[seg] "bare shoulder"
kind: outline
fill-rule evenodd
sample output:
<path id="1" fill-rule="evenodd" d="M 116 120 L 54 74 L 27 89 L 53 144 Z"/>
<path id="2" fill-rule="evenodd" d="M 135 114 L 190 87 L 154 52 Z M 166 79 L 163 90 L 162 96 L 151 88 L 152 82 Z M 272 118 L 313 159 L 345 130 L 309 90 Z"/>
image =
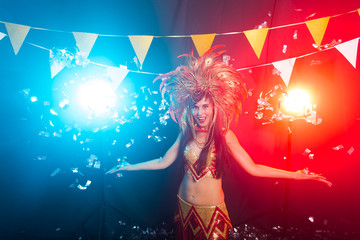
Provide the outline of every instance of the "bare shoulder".
<path id="1" fill-rule="evenodd" d="M 233 131 L 229 130 L 225 133 L 225 140 L 228 147 L 232 150 L 237 151 L 242 148 L 239 142 L 237 137 Z"/>
<path id="2" fill-rule="evenodd" d="M 229 129 L 225 134 L 225 139 L 227 143 L 235 141 L 237 141 L 237 138 L 233 131 Z"/>

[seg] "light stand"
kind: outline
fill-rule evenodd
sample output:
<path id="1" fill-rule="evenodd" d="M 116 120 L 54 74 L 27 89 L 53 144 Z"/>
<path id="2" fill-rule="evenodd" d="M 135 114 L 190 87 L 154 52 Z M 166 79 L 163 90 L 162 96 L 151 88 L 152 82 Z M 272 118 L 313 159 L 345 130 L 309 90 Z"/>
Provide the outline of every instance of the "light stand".
<path id="1" fill-rule="evenodd" d="M 100 165 L 99 171 L 100 177 L 99 175 L 100 200 L 98 205 L 84 220 L 76 232 L 80 230 L 80 233 L 84 232 L 85 226 L 86 222 L 87 223 L 93 218 L 96 213 L 99 213 L 100 215 L 98 224 L 99 228 L 96 239 L 100 240 L 104 240 L 105 238 L 106 220 L 106 212 L 107 208 L 111 208 L 113 210 L 117 212 L 123 217 L 124 217 L 128 219 L 130 218 L 127 216 L 118 209 L 113 206 L 107 202 L 105 195 L 105 177 L 106 169 L 105 171 L 103 160 Z M 73 239 L 78 239 L 75 235 Z M 102 137 L 100 137 L 100 139 L 105 139 Z"/>
<path id="2" fill-rule="evenodd" d="M 286 239 L 287 235 L 288 228 L 289 214 L 290 210 L 289 209 L 289 196 L 290 190 L 289 183 L 290 179 L 285 179 L 284 199 L 283 208 L 283 227 L 284 239 Z M 290 119 L 288 122 L 288 130 L 287 145 L 286 164 L 286 171 L 290 171 L 291 165 L 291 151 L 292 141 L 293 123 L 294 119 Z"/>
<path id="3" fill-rule="evenodd" d="M 284 120 L 288 122 L 288 127 L 287 144 L 285 170 L 290 172 L 291 166 L 291 155 L 292 143 L 293 125 L 294 121 L 299 119 L 303 119 L 316 125 L 320 119 L 318 119 L 315 111 L 313 111 L 313 107 L 310 103 L 310 99 L 306 92 L 296 89 L 287 93 L 283 92 L 283 98 L 278 99 L 277 106 L 278 111 L 270 117 L 270 122 L 274 122 L 274 120 Z M 288 234 L 290 211 L 289 205 L 290 185 L 290 179 L 285 179 L 284 194 L 284 198 L 282 206 L 280 210 L 283 214 L 283 232 L 282 230 L 283 239 L 287 239 Z M 277 94 L 273 91 L 275 91 L 279 88 L 275 88 L 267 94 L 262 99 L 262 94 L 258 100 L 258 109 L 274 109 L 268 101 Z M 279 208 L 276 208 L 265 213 L 257 215 L 243 222 L 254 220 L 265 216 L 275 212 L 279 211 Z M 259 112 L 256 112 L 257 115 L 256 118 L 259 119 L 263 118 L 263 113 Z M 283 114 L 280 110 L 281 106 L 284 112 L 287 112 L 287 114 Z"/>

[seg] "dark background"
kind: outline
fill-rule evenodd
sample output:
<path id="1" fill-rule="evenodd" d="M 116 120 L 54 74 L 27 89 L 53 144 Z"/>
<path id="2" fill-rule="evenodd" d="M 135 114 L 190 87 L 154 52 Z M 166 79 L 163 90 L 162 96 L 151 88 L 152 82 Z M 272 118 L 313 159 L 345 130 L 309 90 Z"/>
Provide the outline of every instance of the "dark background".
<path id="1" fill-rule="evenodd" d="M 129 122 L 118 125 L 103 119 L 98 127 L 109 125 L 107 129 L 97 130 L 94 122 L 81 127 L 75 124 L 81 117 L 68 117 L 70 109 L 58 109 L 59 117 L 50 113 L 50 109 L 57 109 L 58 87 L 71 79 L 76 81 L 89 75 L 102 75 L 105 69 L 92 64 L 63 69 L 54 79 L 50 77 L 49 52 L 29 44 L 33 43 L 48 49 L 67 49 L 72 51 L 76 43 L 71 32 L 87 32 L 100 34 L 89 56 L 89 60 L 109 66 L 127 65 L 130 70 L 139 70 L 133 59 L 136 55 L 126 35 L 147 35 L 162 36 L 238 32 L 252 29 L 266 21 L 269 28 L 349 12 L 360 7 L 358 1 L 290 1 L 286 0 L 206 1 L 53 1 L 0 1 L 0 21 L 14 23 L 57 31 L 30 30 L 19 52 L 15 55 L 8 36 L 0 40 L 0 113 L 0 192 L 0 230 L 4 239 L 69 239 L 79 236 L 95 236 L 99 229 L 101 197 L 104 190 L 106 203 L 106 236 L 119 236 L 124 222 L 130 226 L 153 227 L 172 221 L 177 189 L 181 175 L 178 164 L 161 171 L 125 172 L 120 179 L 112 175 L 103 177 L 103 172 L 117 163 L 117 159 L 126 157 L 131 164 L 162 156 L 175 140 L 179 127 L 169 119 L 166 126 L 159 124 L 160 111 L 154 101 L 161 102 L 160 94 L 143 93 L 142 88 L 158 91 L 158 83 L 152 84 L 156 74 L 170 71 L 183 61 L 176 56 L 195 50 L 191 37 L 167 38 L 154 38 L 140 71 L 154 74 L 130 72 L 118 90 L 125 97 L 121 100 L 126 107 L 138 106 L 140 119 L 132 118 L 135 111 L 121 112 Z M 317 111 L 323 122 L 317 126 L 299 120 L 294 123 L 291 170 L 308 168 L 327 177 L 333 184 L 332 189 L 318 182 L 290 181 L 289 205 L 292 211 L 289 223 L 295 226 L 311 225 L 311 227 L 338 232 L 340 240 L 348 234 L 358 234 L 360 193 L 359 188 L 360 147 L 359 143 L 360 123 L 359 90 L 359 62 L 356 70 L 335 48 L 297 59 L 291 77 L 289 87 L 303 87 L 310 91 L 317 104 Z M 244 102 L 244 112 L 232 129 L 255 162 L 284 169 L 286 152 L 287 122 L 281 121 L 265 125 L 254 118 L 259 94 L 282 82 L 280 76 L 274 75 L 272 65 L 261 65 L 318 51 L 312 46 L 313 40 L 305 24 L 269 30 L 260 59 L 257 58 L 243 34 L 217 35 L 212 45 L 224 44 L 235 68 L 250 68 L 241 72 L 246 76 L 244 81 L 253 94 Z M 224 185 L 229 213 L 234 226 L 246 223 L 254 223 L 268 229 L 282 224 L 281 208 L 284 198 L 284 180 L 252 178 L 238 166 L 232 165 L 226 173 Z M 357 12 L 330 19 L 322 44 L 330 43 L 334 40 L 343 42 L 359 37 L 360 16 Z M 101 162 L 102 169 L 86 166 L 87 159 L 94 154 Z M 150 117 L 140 110 L 143 105 L 155 109 Z M 84 185 L 87 180 L 92 180 L 86 191 L 75 188 L 79 184 Z M 157 126 L 156 135 L 163 137 L 159 142 L 149 137 Z M 307 147 L 315 155 L 313 160 L 303 154 Z M 30 96 L 37 96 L 39 102 L 30 102 Z M 287 53 L 282 52 L 284 43 L 289 47 Z M 72 173 L 71 168 L 77 168 L 82 174 Z M 0 32 L 8 33 L 2 22 Z M 52 133 L 61 131 L 61 137 L 55 137 Z M 299 39 L 292 39 L 295 29 Z M 59 174 L 50 176 L 59 167 Z M 123 37 L 108 37 L 100 35 L 115 35 Z M 30 94 L 24 94 L 24 89 L 30 89 Z M 48 132 L 51 136 L 43 136 L 41 132 Z M 129 147 L 125 147 L 131 140 L 135 142 Z M 344 149 L 333 150 L 340 144 Z M 315 218 L 312 224 L 308 217 Z M 354 153 L 347 153 L 353 147 Z M 139 94 L 135 100 L 133 93 Z"/>

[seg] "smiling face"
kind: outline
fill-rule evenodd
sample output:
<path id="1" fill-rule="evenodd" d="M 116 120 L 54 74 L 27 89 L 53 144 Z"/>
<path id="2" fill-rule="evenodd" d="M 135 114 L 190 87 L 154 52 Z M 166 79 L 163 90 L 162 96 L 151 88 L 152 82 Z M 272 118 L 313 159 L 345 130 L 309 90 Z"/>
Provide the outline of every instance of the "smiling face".
<path id="1" fill-rule="evenodd" d="M 208 130 L 209 127 L 213 120 L 214 112 L 214 105 L 212 101 L 207 97 L 203 97 L 200 101 L 197 102 L 192 104 L 192 115 L 194 119 L 194 120 L 198 127 L 204 130 Z"/>

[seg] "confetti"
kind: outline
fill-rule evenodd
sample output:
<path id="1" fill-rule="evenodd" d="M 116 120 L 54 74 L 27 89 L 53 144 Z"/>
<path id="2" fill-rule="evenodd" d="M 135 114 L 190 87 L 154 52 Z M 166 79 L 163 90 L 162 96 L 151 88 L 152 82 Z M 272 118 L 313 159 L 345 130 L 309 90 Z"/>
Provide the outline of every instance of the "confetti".
<path id="1" fill-rule="evenodd" d="M 62 137 L 62 134 L 58 133 L 59 132 L 55 132 L 54 131 L 53 136 L 58 138 Z"/>
<path id="2" fill-rule="evenodd" d="M 91 181 L 89 180 L 88 179 L 86 183 L 83 187 L 81 184 L 78 184 L 77 188 L 81 190 L 86 190 L 89 185 L 90 187 Z"/>
<path id="3" fill-rule="evenodd" d="M 268 27 L 267 22 L 268 21 L 265 21 L 259 25 L 255 26 L 255 29 L 259 29 L 266 28 Z"/>
<path id="4" fill-rule="evenodd" d="M 335 150 L 339 150 L 344 148 L 344 146 L 343 145 L 339 145 L 335 147 L 332 148 Z"/>
<path id="5" fill-rule="evenodd" d="M 31 102 L 37 102 L 38 100 L 39 99 L 35 96 L 32 96 L 30 99 Z"/>
<path id="6" fill-rule="evenodd" d="M 311 154 L 311 150 L 307 148 L 306 148 L 303 153 L 303 155 L 307 156 L 310 152 Z"/>
<path id="7" fill-rule="evenodd" d="M 68 99 L 63 99 L 61 102 L 60 100 L 59 107 L 63 109 L 67 108 L 70 102 Z"/>
<path id="8" fill-rule="evenodd" d="M 95 164 L 93 163 L 98 160 L 97 156 L 96 156 L 92 154 L 91 154 L 89 158 L 87 160 L 86 167 L 91 167 Z"/>
<path id="9" fill-rule="evenodd" d="M 296 40 L 298 39 L 298 34 L 297 30 L 295 30 L 293 35 L 293 39 Z"/>
<path id="10" fill-rule="evenodd" d="M 351 147 L 347 152 L 350 156 L 354 151 L 355 150 L 354 147 Z"/>
<path id="11" fill-rule="evenodd" d="M 134 139 L 131 139 L 130 143 L 128 143 L 124 146 L 127 148 L 131 147 L 134 143 L 135 142 Z"/>
<path id="12" fill-rule="evenodd" d="M 306 19 L 310 18 L 316 15 L 316 13 L 314 13 L 310 14 L 310 15 L 306 17 Z"/>
<path id="13" fill-rule="evenodd" d="M 223 55 L 223 61 L 228 67 L 229 64 L 230 59 L 231 61 L 231 57 L 228 55 Z"/>
<path id="14" fill-rule="evenodd" d="M 60 168 L 56 168 L 50 175 L 52 177 L 56 176 L 59 172 L 60 174 L 61 169 Z"/>
<path id="15" fill-rule="evenodd" d="M 38 156 L 34 159 L 36 160 L 43 161 L 43 160 L 47 160 L 47 156 Z"/>
<path id="16" fill-rule="evenodd" d="M 282 52 L 285 53 L 287 52 L 287 45 L 283 45 L 283 47 Z"/>

